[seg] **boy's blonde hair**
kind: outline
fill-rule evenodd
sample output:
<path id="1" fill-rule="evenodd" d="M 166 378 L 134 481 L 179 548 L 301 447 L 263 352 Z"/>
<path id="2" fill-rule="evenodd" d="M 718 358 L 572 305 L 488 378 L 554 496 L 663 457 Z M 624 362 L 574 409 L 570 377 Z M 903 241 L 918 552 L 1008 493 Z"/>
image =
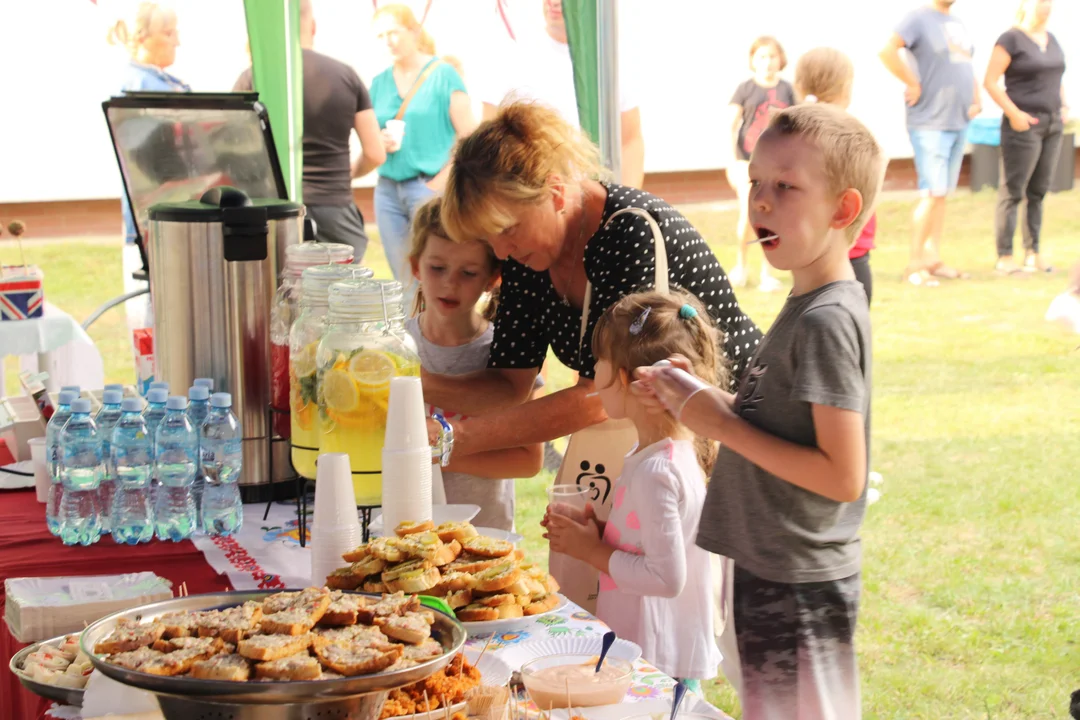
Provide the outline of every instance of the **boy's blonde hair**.
<path id="1" fill-rule="evenodd" d="M 499 109 L 495 117 L 483 123 L 458 145 L 448 177 L 442 219 L 449 238 L 457 242 L 489 237 L 498 234 L 515 222 L 511 212 L 514 205 L 539 204 L 551 196 L 550 177 L 555 174 L 564 182 L 575 182 L 603 175 L 596 146 L 577 128 L 570 125 L 554 110 L 539 103 L 516 101 Z"/>
<path id="2" fill-rule="evenodd" d="M 841 51 L 828 47 L 819 47 L 804 53 L 798 60 L 795 67 L 794 88 L 799 102 L 804 102 L 807 96 L 815 96 L 818 102 L 833 104 L 850 103 L 854 77 L 854 69 L 851 60 Z"/>
<path id="3" fill-rule="evenodd" d="M 430 199 L 417 209 L 411 225 L 411 243 L 408 258 L 411 267 L 416 269 L 429 239 L 432 235 L 449 239 L 441 219 L 442 199 L 437 196 Z M 482 313 L 484 318 L 490 321 L 495 319 L 499 297 L 499 289 L 497 285 L 492 291 Z M 489 244 L 477 241 L 485 248 L 489 272 L 498 272 L 501 268 L 501 264 Z M 422 286 L 417 289 L 412 314 L 417 315 L 424 310 L 425 304 Z"/>
<path id="4" fill-rule="evenodd" d="M 861 212 L 845 231 L 853 243 L 872 214 L 883 182 L 887 159 L 875 138 L 863 123 L 845 111 L 829 104 L 805 104 L 787 108 L 773 115 L 759 143 L 769 135 L 800 136 L 820 149 L 824 158 L 824 169 L 830 191 L 839 194 L 850 188 L 858 190 L 864 200 Z"/>
<path id="5" fill-rule="evenodd" d="M 614 374 L 624 370 L 630 377 L 636 368 L 650 365 L 678 353 L 689 359 L 696 375 L 711 385 L 728 386 L 728 369 L 723 363 L 719 351 L 720 335 L 700 301 L 688 293 L 676 290 L 666 294 L 653 291 L 640 292 L 626 296 L 608 308 L 598 321 L 592 337 L 593 354 L 596 359 L 610 362 Z M 717 450 L 716 443 L 698 437 L 695 442 L 699 462 L 707 476 L 711 473 Z"/>

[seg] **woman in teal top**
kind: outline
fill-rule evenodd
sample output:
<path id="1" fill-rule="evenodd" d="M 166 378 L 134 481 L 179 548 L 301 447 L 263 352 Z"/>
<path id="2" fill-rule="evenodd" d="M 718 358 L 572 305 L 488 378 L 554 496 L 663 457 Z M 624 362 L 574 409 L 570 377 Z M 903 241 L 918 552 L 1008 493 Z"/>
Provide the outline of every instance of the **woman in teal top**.
<path id="1" fill-rule="evenodd" d="M 408 6 L 393 4 L 380 7 L 374 15 L 374 26 L 378 39 L 386 43 L 394 64 L 374 78 L 371 87 L 371 98 L 387 152 L 387 160 L 378 170 L 380 176 L 374 194 L 374 207 L 381 240 L 394 277 L 410 288 L 414 283 L 407 262 L 410 223 L 416 209 L 431 196 L 444 190 L 454 141 L 471 133 L 476 124 L 463 80 L 451 65 L 423 51 L 432 44 Z M 405 98 L 415 86 L 415 90 L 403 116 L 405 128 L 403 136 L 387 129 L 387 122 L 396 119 Z M 411 305 L 412 289 L 407 292 L 407 307 Z"/>

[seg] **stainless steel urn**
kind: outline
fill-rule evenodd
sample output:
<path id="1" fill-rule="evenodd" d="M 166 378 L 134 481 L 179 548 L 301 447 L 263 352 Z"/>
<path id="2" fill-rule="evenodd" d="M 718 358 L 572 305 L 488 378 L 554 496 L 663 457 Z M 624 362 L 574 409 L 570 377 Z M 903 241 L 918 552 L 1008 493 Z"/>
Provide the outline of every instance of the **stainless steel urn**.
<path id="1" fill-rule="evenodd" d="M 263 499 L 271 479 L 269 463 L 271 428 L 268 417 L 271 378 L 269 318 L 279 276 L 279 257 L 284 257 L 284 247 L 303 240 L 303 206 L 279 199 L 253 199 L 235 188 L 219 187 L 208 191 L 197 201 L 161 204 L 151 207 L 148 251 L 154 320 L 156 376 L 169 383 L 171 394 L 185 394 L 195 377 L 214 377 L 216 390 L 233 393 L 233 409 L 242 424 L 244 434 L 241 488 L 246 503 Z M 274 474 L 280 478 L 289 476 L 288 443 L 275 443 Z"/>

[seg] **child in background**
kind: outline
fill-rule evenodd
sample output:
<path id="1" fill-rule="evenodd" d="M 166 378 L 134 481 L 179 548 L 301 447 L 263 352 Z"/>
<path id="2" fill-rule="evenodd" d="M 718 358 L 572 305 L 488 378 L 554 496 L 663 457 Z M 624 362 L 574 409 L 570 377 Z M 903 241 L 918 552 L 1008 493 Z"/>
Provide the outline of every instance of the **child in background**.
<path id="1" fill-rule="evenodd" d="M 736 231 L 738 254 L 736 265 L 728 273 L 729 280 L 734 287 L 746 287 L 749 278 L 748 259 L 751 243 L 755 238 L 748 221 L 747 200 L 750 189 L 748 170 L 749 159 L 760 135 L 768 125 L 770 113 L 773 108 L 782 109 L 795 104 L 795 95 L 792 85 L 778 76 L 788 63 L 783 48 L 774 37 L 763 36 L 755 40 L 750 49 L 750 69 L 755 75 L 738 86 L 729 103 L 732 154 L 726 165 L 726 174 L 730 185 L 737 194 L 740 210 Z M 780 288 L 780 282 L 769 274 L 767 263 L 763 263 L 758 287 L 760 291 L 771 292 Z"/>
<path id="2" fill-rule="evenodd" d="M 435 197 L 418 209 L 413 222 L 409 260 L 413 274 L 419 282 L 413 317 L 407 321 L 406 328 L 417 344 L 423 370 L 431 374 L 460 375 L 486 369 L 493 335 L 491 320 L 494 316 L 501 265 L 488 244 L 478 241 L 458 244 L 447 239 L 440 222 L 441 199 Z M 450 465 L 441 472 L 447 502 L 453 504 L 476 504 L 482 509 L 472 521 L 478 526 L 511 531 L 514 525 L 515 495 L 513 477 L 533 477 L 542 468 L 543 445 L 532 445 L 463 456 L 453 456 Z M 492 294 L 483 313 L 478 312 L 477 306 L 484 293 Z M 429 407 L 428 412 L 442 412 L 448 419 L 456 417 L 453 413 Z"/>
<path id="3" fill-rule="evenodd" d="M 593 565 L 601 574 L 596 614 L 620 636 L 639 644 L 648 659 L 669 676 L 683 679 L 700 693 L 700 681 L 715 677 L 720 656 L 713 639 L 713 587 L 709 555 L 694 543 L 705 494 L 705 475 L 715 458 L 715 443 L 699 439 L 664 413 L 652 413 L 629 393 L 632 369 L 678 354 L 688 357 L 697 375 L 726 387 L 726 372 L 718 368 L 718 338 L 703 307 L 691 295 L 652 292 L 628 295 L 607 310 L 594 329 L 593 348 L 596 359 L 596 386 L 608 417 L 632 419 L 640 441 L 627 457 L 621 476 L 614 485 L 612 511 L 606 523 L 597 523 L 591 513 L 581 521 L 549 511 L 543 521 L 552 550 Z"/>
<path id="4" fill-rule="evenodd" d="M 851 101 L 854 72 L 852 61 L 843 53 L 830 47 L 820 47 L 811 50 L 802 55 L 796 63 L 794 88 L 798 102 L 817 102 L 831 104 L 846 110 Z M 870 251 L 875 247 L 874 240 L 876 233 L 876 213 L 869 218 L 849 252 L 849 257 L 857 279 L 863 285 L 869 305 L 872 298 L 872 274 L 870 266 Z"/>
<path id="5" fill-rule="evenodd" d="M 872 134 L 857 120 L 835 106 L 806 103 L 777 113 L 760 139 L 751 161 L 750 219 L 774 268 L 792 271 L 793 290 L 744 373 L 735 396 L 693 377 L 691 363 L 672 357 L 674 368 L 639 367 L 633 389 L 643 403 L 651 399 L 694 433 L 720 441 L 721 448 L 708 490 L 697 542 L 701 547 L 734 560 L 733 619 L 741 664 L 744 719 L 802 718 L 852 720 L 861 716 L 854 638 L 860 593 L 861 550 L 859 532 L 865 512 L 870 428 L 871 352 L 869 310 L 847 254 L 873 207 L 883 179 L 886 158 Z"/>

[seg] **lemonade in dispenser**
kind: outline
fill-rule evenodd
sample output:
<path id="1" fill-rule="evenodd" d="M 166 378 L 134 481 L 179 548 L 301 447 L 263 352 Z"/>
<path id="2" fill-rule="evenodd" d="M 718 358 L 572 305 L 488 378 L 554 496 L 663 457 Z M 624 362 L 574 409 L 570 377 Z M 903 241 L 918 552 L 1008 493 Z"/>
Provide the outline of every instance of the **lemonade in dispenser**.
<path id="1" fill-rule="evenodd" d="M 325 331 L 329 307 L 328 291 L 331 284 L 356 277 L 371 277 L 371 271 L 357 266 L 345 265 L 320 265 L 306 268 L 303 272 L 300 287 L 299 315 L 292 325 L 289 335 L 289 394 L 291 437 L 291 458 L 294 470 L 303 477 L 315 480 L 321 430 L 318 406 L 316 357 L 318 345 Z"/>
<path id="2" fill-rule="evenodd" d="M 405 314 L 401 284 L 393 281 L 349 280 L 332 284 L 329 289 L 329 312 L 325 331 L 316 352 L 318 408 L 322 429 L 319 445 L 319 453 L 340 452 L 349 454 L 357 505 L 381 505 L 381 466 L 391 379 L 396 376 L 420 376 L 420 361 L 415 343 L 405 330 Z"/>

